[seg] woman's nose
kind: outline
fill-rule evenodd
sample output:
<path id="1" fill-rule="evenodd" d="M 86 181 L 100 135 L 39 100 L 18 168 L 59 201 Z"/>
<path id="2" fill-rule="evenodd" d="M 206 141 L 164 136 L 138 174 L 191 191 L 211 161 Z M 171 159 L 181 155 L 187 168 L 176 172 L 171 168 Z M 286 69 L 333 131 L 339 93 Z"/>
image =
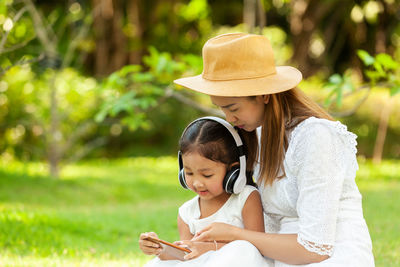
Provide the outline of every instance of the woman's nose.
<path id="1" fill-rule="evenodd" d="M 234 123 L 236 121 L 236 117 L 229 112 L 225 112 L 225 116 L 227 121 L 230 123 Z"/>

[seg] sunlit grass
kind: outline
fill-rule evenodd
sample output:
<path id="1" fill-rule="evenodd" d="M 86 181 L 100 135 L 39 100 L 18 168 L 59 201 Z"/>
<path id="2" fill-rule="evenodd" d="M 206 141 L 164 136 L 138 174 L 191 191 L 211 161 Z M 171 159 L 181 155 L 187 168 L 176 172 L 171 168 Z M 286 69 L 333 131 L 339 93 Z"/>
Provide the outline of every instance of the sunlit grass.
<path id="1" fill-rule="evenodd" d="M 99 160 L 65 166 L 62 170 L 61 179 L 56 180 L 46 176 L 47 166 L 41 163 L 29 163 L 11 162 L 0 164 L 0 266 L 140 266 L 150 258 L 140 252 L 137 242 L 140 233 L 146 231 L 156 231 L 162 238 L 173 241 L 179 237 L 176 228 L 177 208 L 186 200 L 194 196 L 191 192 L 181 189 L 177 177 L 177 159 L 172 157 L 138 158 L 115 160 Z M 400 266 L 400 233 L 397 228 L 400 223 L 400 167 L 399 161 L 386 161 L 377 166 L 361 161 L 360 169 L 358 173 L 357 182 L 363 195 L 364 214 L 372 236 L 377 266 Z"/>

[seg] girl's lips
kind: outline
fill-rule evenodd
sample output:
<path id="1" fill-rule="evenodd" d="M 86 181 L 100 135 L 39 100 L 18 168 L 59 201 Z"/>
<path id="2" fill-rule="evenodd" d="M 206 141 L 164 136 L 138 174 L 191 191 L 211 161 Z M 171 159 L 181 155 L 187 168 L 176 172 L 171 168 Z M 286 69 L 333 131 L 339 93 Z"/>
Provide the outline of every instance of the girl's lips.
<path id="1" fill-rule="evenodd" d="M 198 194 L 204 196 L 202 195 L 206 195 L 208 192 L 208 190 L 203 190 L 205 191 L 198 191 Z"/>
<path id="2" fill-rule="evenodd" d="M 244 129 L 244 125 L 238 125 L 237 127 L 242 129 L 243 127 Z"/>

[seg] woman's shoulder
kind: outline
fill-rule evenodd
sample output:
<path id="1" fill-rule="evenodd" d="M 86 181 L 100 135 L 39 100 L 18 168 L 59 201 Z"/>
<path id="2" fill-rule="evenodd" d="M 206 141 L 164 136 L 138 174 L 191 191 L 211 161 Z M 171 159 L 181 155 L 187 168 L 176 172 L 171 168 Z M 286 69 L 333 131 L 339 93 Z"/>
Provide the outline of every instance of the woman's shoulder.
<path id="1" fill-rule="evenodd" d="M 307 163 L 309 168 L 320 168 L 320 164 L 329 162 L 330 166 L 337 166 L 337 164 L 347 167 L 351 177 L 355 176 L 355 172 L 358 168 L 356 157 L 357 149 L 356 147 L 357 143 L 355 134 L 347 130 L 347 127 L 339 121 L 334 121 L 312 117 L 310 117 L 298 124 L 294 129 L 289 137 L 289 145 L 285 157 L 285 169 L 290 172 L 295 173 L 297 169 Z"/>
<path id="2" fill-rule="evenodd" d="M 358 137 L 352 132 L 348 131 L 347 126 L 343 124 L 339 121 L 334 121 L 313 117 L 309 117 L 298 124 L 293 130 L 289 138 L 289 143 L 296 144 L 294 143 L 302 142 L 302 140 L 306 140 L 313 139 L 317 141 L 324 142 L 328 140 L 340 140 L 342 144 L 349 147 L 355 154 L 357 151 L 356 147 L 357 143 L 356 138 Z"/>

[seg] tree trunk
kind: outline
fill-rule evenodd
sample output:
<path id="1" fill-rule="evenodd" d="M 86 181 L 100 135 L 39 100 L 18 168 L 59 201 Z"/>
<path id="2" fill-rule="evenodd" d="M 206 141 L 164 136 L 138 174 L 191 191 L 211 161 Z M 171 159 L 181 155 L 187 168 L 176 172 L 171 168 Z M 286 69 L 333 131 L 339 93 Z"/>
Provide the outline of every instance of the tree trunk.
<path id="1" fill-rule="evenodd" d="M 94 58 L 94 71 L 97 76 L 104 76 L 109 74 L 110 58 L 110 53 L 109 55 L 110 47 L 110 38 L 113 39 L 110 35 L 111 30 L 109 30 L 109 26 L 112 25 L 112 18 L 114 14 L 114 8 L 113 10 L 112 0 L 92 0 L 93 8 L 100 7 L 100 14 L 94 17 L 93 26 L 95 32 L 96 38 L 96 46 Z"/>
<path id="2" fill-rule="evenodd" d="M 262 1 L 263 0 L 257 0 L 257 14 L 259 30 L 259 34 L 262 34 L 263 29 L 266 25 L 266 17 L 264 7 Z"/>
<path id="3" fill-rule="evenodd" d="M 139 11 L 140 5 L 139 6 L 140 0 L 130 0 L 132 1 L 128 1 L 128 13 L 127 15 L 129 23 L 133 25 L 135 34 L 136 35 L 132 38 L 131 43 L 129 49 L 129 64 L 139 64 L 141 63 L 142 53 L 142 38 L 143 33 L 142 24 L 140 20 L 140 9 Z"/>
<path id="4" fill-rule="evenodd" d="M 57 110 L 58 106 L 57 97 L 57 88 L 55 83 L 56 77 L 55 73 L 51 79 L 49 86 L 50 92 L 50 130 L 48 136 L 48 146 L 49 152 L 48 150 L 49 171 L 51 176 L 58 179 L 59 175 L 59 161 L 60 157 L 59 152 L 59 131 L 58 133 L 59 125 L 59 119 Z"/>
<path id="5" fill-rule="evenodd" d="M 378 164 L 381 162 L 382 158 L 383 152 L 386 136 L 392 105 L 392 99 L 390 96 L 388 100 L 386 103 L 383 107 L 380 118 L 378 129 L 378 131 L 375 143 L 373 155 L 373 162 L 374 164 Z"/>
<path id="6" fill-rule="evenodd" d="M 290 25 L 293 42 L 293 46 L 294 50 L 293 55 L 293 61 L 297 63 L 300 67 L 304 77 L 310 76 L 317 67 L 313 66 L 313 62 L 309 55 L 309 50 L 311 43 L 313 34 L 321 22 L 321 20 L 325 18 L 327 13 L 332 11 L 332 6 L 335 2 L 330 2 L 322 4 L 317 0 L 311 0 L 309 1 L 292 1 L 292 11 L 290 19 Z"/>
<path id="7" fill-rule="evenodd" d="M 112 21 L 112 27 L 111 32 L 113 37 L 112 38 L 113 41 L 112 50 L 108 52 L 111 53 L 112 57 L 111 69 L 108 70 L 109 73 L 119 69 L 124 66 L 127 62 L 128 57 L 127 48 L 127 39 L 123 31 L 124 22 L 123 24 L 124 16 L 124 2 L 121 0 L 114 0 L 114 15 Z"/>
<path id="8" fill-rule="evenodd" d="M 244 0 L 243 5 L 244 3 L 243 10 L 243 22 L 247 28 L 248 32 L 252 33 L 254 30 L 256 24 L 257 8 L 257 1 L 259 0 Z"/>

